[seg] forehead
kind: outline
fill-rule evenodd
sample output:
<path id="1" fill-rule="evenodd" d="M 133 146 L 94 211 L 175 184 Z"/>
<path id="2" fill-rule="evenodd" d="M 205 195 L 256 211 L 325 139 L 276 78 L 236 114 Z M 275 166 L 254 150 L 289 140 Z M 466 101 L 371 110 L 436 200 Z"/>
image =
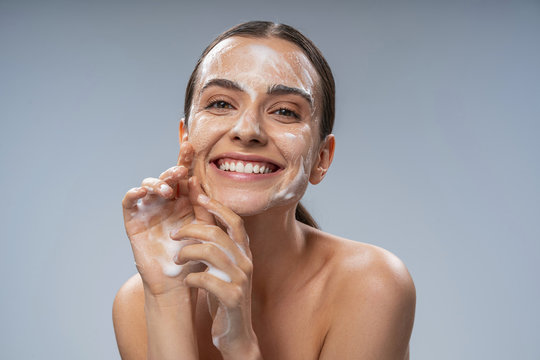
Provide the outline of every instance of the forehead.
<path id="1" fill-rule="evenodd" d="M 201 64 L 199 78 L 199 86 L 214 78 L 223 78 L 236 81 L 245 86 L 256 87 L 261 86 L 266 87 L 270 85 L 281 84 L 300 88 L 311 94 L 315 93 L 318 76 L 316 71 L 307 57 L 298 46 L 288 41 L 274 37 L 268 38 L 231 37 L 217 44 L 206 56 Z"/>

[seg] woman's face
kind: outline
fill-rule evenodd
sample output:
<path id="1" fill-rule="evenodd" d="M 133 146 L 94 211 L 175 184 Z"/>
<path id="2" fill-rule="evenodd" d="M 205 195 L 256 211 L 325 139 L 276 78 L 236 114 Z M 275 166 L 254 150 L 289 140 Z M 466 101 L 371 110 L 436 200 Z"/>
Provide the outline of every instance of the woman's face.
<path id="1" fill-rule="evenodd" d="M 319 124 L 321 111 L 318 107 L 321 96 L 318 90 L 318 75 L 308 59 L 296 45 L 278 38 L 255 38 L 233 37 L 220 42 L 205 58 L 201 64 L 191 109 L 187 137 L 195 150 L 195 155 L 193 172 L 200 180 L 206 193 L 241 215 L 255 215 L 272 207 L 293 205 L 302 197 L 313 169 L 319 157 Z"/>

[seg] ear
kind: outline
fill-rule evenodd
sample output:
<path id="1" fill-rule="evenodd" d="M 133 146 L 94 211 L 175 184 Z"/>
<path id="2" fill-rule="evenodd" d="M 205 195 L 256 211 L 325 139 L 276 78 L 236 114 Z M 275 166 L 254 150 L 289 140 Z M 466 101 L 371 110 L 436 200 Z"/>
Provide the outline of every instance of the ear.
<path id="1" fill-rule="evenodd" d="M 185 118 L 182 118 L 179 123 L 179 138 L 180 150 L 178 156 L 177 165 L 181 165 L 182 144 L 188 140 L 188 134 L 187 127 L 185 124 Z"/>
<path id="2" fill-rule="evenodd" d="M 333 134 L 329 134 L 321 144 L 319 149 L 318 156 L 312 168 L 309 180 L 312 184 L 316 185 L 322 181 L 332 162 L 334 154 L 335 146 L 335 138 Z"/>
<path id="3" fill-rule="evenodd" d="M 182 118 L 179 123 L 179 141 L 181 145 L 183 143 L 181 142 L 187 141 L 188 137 L 188 133 L 186 124 L 185 123 L 185 118 Z"/>

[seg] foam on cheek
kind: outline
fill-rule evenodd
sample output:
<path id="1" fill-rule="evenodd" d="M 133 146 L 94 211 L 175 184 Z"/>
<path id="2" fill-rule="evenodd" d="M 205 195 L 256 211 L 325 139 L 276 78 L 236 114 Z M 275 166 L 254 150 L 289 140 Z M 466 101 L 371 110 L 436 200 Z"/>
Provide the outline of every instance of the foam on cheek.
<path id="1" fill-rule="evenodd" d="M 304 161 L 304 157 L 301 155 L 299 169 L 295 177 L 289 184 L 289 185 L 273 195 L 271 202 L 271 204 L 292 199 L 299 193 L 303 190 L 308 178 L 308 175 L 305 169 Z"/>
<path id="2" fill-rule="evenodd" d="M 295 176 L 285 184 L 286 186 L 282 187 L 274 193 L 268 205 L 268 209 L 278 203 L 287 201 L 300 196 L 305 191 L 309 178 L 309 171 L 314 148 L 313 144 L 307 139 L 311 138 L 310 126 L 306 124 L 303 127 L 294 131 L 284 132 L 283 135 L 284 142 L 280 143 L 280 148 L 283 149 L 285 156 L 293 159 L 292 163 L 287 166 L 292 169 L 297 169 Z M 308 146 L 307 154 L 303 155 L 297 155 L 302 152 Z"/>
<path id="3" fill-rule="evenodd" d="M 183 265 L 177 265 L 172 259 L 180 250 L 186 244 L 182 242 L 170 239 L 168 235 L 171 231 L 177 228 L 183 224 L 166 225 L 161 222 L 151 225 L 150 220 L 159 216 L 162 210 L 165 199 L 158 199 L 149 204 L 145 204 L 140 198 L 137 203 L 138 211 L 133 214 L 134 218 L 142 222 L 148 230 L 148 238 L 149 244 L 145 244 L 154 251 L 145 252 L 161 265 L 163 273 L 167 276 L 174 277 L 181 273 Z M 158 250 L 155 250 L 157 244 Z"/>
<path id="4" fill-rule="evenodd" d="M 298 137 L 298 135 L 288 132 L 285 132 L 283 135 L 287 138 L 292 140 L 296 140 Z"/>

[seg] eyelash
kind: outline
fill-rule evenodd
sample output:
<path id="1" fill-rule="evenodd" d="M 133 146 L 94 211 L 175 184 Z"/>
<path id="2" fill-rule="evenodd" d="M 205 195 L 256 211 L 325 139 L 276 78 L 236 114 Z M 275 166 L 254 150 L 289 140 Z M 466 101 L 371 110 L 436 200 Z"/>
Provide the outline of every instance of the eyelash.
<path id="1" fill-rule="evenodd" d="M 298 114 L 294 111 L 286 107 L 280 107 L 280 108 L 272 113 L 276 114 L 280 116 L 291 117 L 298 119 L 300 118 Z M 290 115 L 286 115 L 278 112 L 282 112 L 284 111 L 290 113 Z"/>
<path id="2" fill-rule="evenodd" d="M 218 99 L 211 99 L 210 103 L 207 105 L 205 109 L 209 109 L 213 108 L 218 109 L 233 109 L 234 107 L 228 102 L 222 99 L 216 98 Z M 287 117 L 291 117 L 297 119 L 301 118 L 300 117 L 295 111 L 287 107 L 280 107 L 280 108 L 274 111 L 273 114 L 275 114 L 279 116 Z M 285 112 L 288 114 L 283 114 L 283 112 Z"/>
<path id="3" fill-rule="evenodd" d="M 232 109 L 233 107 L 230 103 L 224 100 L 220 99 L 214 99 L 207 105 L 205 109 L 215 108 L 218 109 Z M 223 105 L 225 106 L 221 107 L 223 106 L 217 106 L 218 104 Z"/>

